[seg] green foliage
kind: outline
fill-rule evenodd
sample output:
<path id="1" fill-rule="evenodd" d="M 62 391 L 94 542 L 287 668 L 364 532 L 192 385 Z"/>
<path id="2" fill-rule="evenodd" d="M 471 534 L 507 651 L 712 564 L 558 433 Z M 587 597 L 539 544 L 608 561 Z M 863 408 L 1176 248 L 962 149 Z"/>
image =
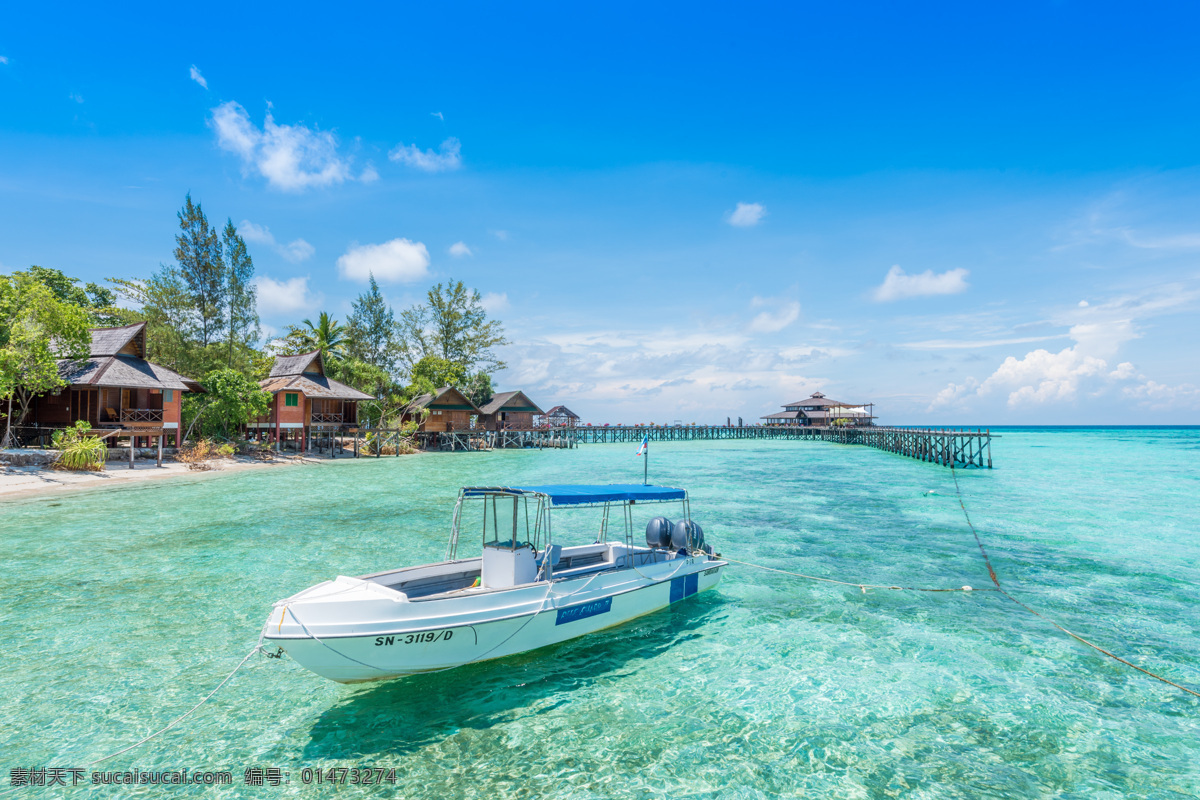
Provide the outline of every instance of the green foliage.
<path id="1" fill-rule="evenodd" d="M 304 319 L 301 326 L 289 326 L 288 331 L 284 338 L 276 342 L 277 348 L 282 355 L 296 355 L 320 350 L 327 369 L 332 362 L 342 359 L 346 352 L 347 338 L 346 329 L 326 312 L 320 312 L 316 325 L 309 319 Z"/>
<path id="2" fill-rule="evenodd" d="M 481 304 L 481 294 L 476 290 L 468 289 L 462 282 L 450 280 L 444 285 L 439 283 L 428 291 L 426 303 L 417 305 L 403 312 L 398 326 L 401 338 L 400 356 L 411 372 L 424 357 L 434 356 L 461 367 L 464 378 L 474 372 L 494 372 L 507 367 L 495 354 L 495 348 L 508 344 L 501 322 L 489 319 Z"/>
<path id="3" fill-rule="evenodd" d="M 260 337 L 259 318 L 256 305 L 257 300 L 256 289 L 252 282 L 254 266 L 245 243 L 230 219 L 223 232 L 225 256 L 228 308 L 227 321 L 227 343 L 229 355 L 227 366 L 234 367 L 235 348 L 253 346 Z"/>
<path id="4" fill-rule="evenodd" d="M 391 379 L 385 371 L 371 364 L 355 358 L 344 358 L 326 363 L 326 373 L 329 377 L 366 393 L 379 396 L 385 393 L 391 385 Z"/>
<path id="5" fill-rule="evenodd" d="M 184 399 L 184 415 L 190 430 L 198 423 L 203 436 L 217 436 L 227 439 L 232 438 L 235 432 L 251 420 L 268 414 L 272 395 L 258 387 L 258 383 L 233 369 L 223 368 L 209 372 L 200 383 L 206 392 L 200 396 L 187 395 Z"/>
<path id="6" fill-rule="evenodd" d="M 427 389 L 423 393 L 430 392 L 445 386 L 461 387 L 465 385 L 468 377 L 466 370 L 462 365 L 441 357 L 433 355 L 427 355 L 421 359 L 413 366 L 411 374 L 411 384 L 419 384 Z"/>
<path id="7" fill-rule="evenodd" d="M 477 406 L 482 406 L 491 401 L 494 393 L 490 375 L 485 372 L 478 372 L 470 376 L 460 390 Z"/>
<path id="8" fill-rule="evenodd" d="M 29 278 L 40 283 L 50 290 L 56 298 L 62 302 L 76 306 L 88 312 L 91 325 L 97 327 L 121 324 L 121 309 L 116 309 L 116 294 L 110 290 L 91 282 L 79 287 L 79 279 L 68 277 L 60 270 L 33 265 L 26 270 L 14 273 L 13 277 Z"/>
<path id="9" fill-rule="evenodd" d="M 75 427 L 56 431 L 52 435 L 53 448 L 61 450 L 55 466 L 69 470 L 103 470 L 107 457 L 107 444 L 98 437 L 88 435 L 91 430 L 90 422 L 80 420 L 75 423 Z"/>
<path id="10" fill-rule="evenodd" d="M 176 236 L 175 256 L 179 274 L 189 293 L 193 312 L 199 324 L 200 342 L 204 347 L 216 339 L 223 329 L 229 297 L 229 288 L 220 238 L 216 229 L 209 224 L 200 204 L 193 203 L 189 192 L 184 206 L 178 213 L 180 231 Z"/>
<path id="11" fill-rule="evenodd" d="M 400 348 L 394 312 L 384 299 L 376 281 L 371 274 L 368 289 L 354 301 L 352 314 L 347 321 L 347 355 L 371 365 L 389 376 L 394 375 Z"/>
<path id="12" fill-rule="evenodd" d="M 34 396 L 66 386 L 59 372 L 58 358 L 83 359 L 88 355 L 90 341 L 88 312 L 83 309 L 60 299 L 41 281 L 27 274 L 18 274 L 11 276 L 0 276 L 0 395 L 13 403 L 13 413 L 6 421 L 3 446 L 7 446 L 11 438 L 11 424 L 23 419 Z"/>

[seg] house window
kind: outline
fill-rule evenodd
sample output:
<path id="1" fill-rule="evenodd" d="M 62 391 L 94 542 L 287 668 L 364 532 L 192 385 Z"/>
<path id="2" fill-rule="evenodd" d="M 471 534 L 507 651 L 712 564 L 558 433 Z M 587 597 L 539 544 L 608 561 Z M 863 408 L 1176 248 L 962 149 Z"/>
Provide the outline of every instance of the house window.
<path id="1" fill-rule="evenodd" d="M 173 402 L 173 396 L 174 390 L 167 389 L 163 391 L 163 402 L 168 403 Z"/>
<path id="2" fill-rule="evenodd" d="M 298 407 L 298 393 L 285 393 L 285 406 L 290 407 Z"/>

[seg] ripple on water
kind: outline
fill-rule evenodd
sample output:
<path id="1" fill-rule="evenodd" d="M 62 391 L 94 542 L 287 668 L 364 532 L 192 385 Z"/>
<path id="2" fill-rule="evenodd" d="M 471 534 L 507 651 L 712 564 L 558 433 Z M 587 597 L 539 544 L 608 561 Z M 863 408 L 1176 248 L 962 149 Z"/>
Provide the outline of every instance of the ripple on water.
<path id="1" fill-rule="evenodd" d="M 235 787 L 223 796 L 262 797 L 264 790 L 240 785 L 245 766 L 280 766 L 292 775 L 292 796 L 328 796 L 329 788 L 298 785 L 300 768 L 366 765 L 397 768 L 397 787 L 345 787 L 338 796 L 554 797 L 1195 797 L 1200 792 L 1200 702 L 1088 651 L 993 593 L 933 594 L 873 591 L 801 581 L 734 565 L 720 589 L 619 628 L 529 654 L 400 681 L 346 688 L 323 681 L 286 660 L 255 659 L 214 700 L 181 726 L 111 767 L 234 769 Z M 454 489 L 467 483 L 637 481 L 640 464 L 627 447 L 594 446 L 568 452 L 456 454 L 259 471 L 0 504 L 7 564 L 0 599 L 7 662 L 0 674 L 0 749 L 9 765 L 77 765 L 123 747 L 182 712 L 210 690 L 253 645 L 270 602 L 328 577 L 441 558 Z M 1197 589 L 1200 584 L 1197 430 L 1117 431 L 1005 430 L 993 449 L 1000 469 L 958 474 L 969 507 L 1005 586 L 1064 625 L 1180 682 L 1200 684 Z M 734 558 L 856 582 L 947 587 L 989 583 L 944 469 L 865 449 L 804 442 L 654 444 L 650 469 L 657 482 L 687 486 L 708 538 Z M 112 796 L 156 797 L 148 786 Z"/>

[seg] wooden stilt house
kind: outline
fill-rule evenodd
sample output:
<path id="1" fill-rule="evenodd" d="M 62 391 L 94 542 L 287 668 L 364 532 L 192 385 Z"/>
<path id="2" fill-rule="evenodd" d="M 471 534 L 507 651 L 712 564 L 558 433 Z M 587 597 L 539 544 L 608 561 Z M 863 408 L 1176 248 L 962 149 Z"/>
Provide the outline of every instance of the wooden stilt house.
<path id="1" fill-rule="evenodd" d="M 559 428 L 573 428 L 577 426 L 581 418 L 567 407 L 563 405 L 559 405 L 553 407 L 542 416 L 542 422 L 546 427 Z"/>
<path id="2" fill-rule="evenodd" d="M 358 425 L 358 403 L 376 398 L 326 376 L 323 359 L 319 351 L 293 356 L 276 356 L 268 378 L 260 382 L 260 386 L 273 395 L 269 415 L 248 424 L 249 434 L 268 441 L 274 441 L 278 447 L 287 442 L 299 450 L 306 449 L 314 433 L 335 435 Z"/>
<path id="3" fill-rule="evenodd" d="M 489 431 L 508 430 L 531 430 L 534 425 L 534 417 L 543 415 L 543 411 L 522 391 L 496 393 L 489 402 L 480 407 L 481 419 L 484 428 Z"/>
<path id="4" fill-rule="evenodd" d="M 38 433 L 71 426 L 78 420 L 85 420 L 98 429 L 121 429 L 139 437 L 163 436 L 169 443 L 177 445 L 181 426 L 182 393 L 201 390 L 198 383 L 162 366 L 146 360 L 146 322 L 126 326 L 91 329 L 89 356 L 82 360 L 61 359 L 58 365 L 60 375 L 69 385 L 58 391 L 36 397 L 21 428 L 34 433 L 33 439 L 46 438 Z"/>
<path id="5" fill-rule="evenodd" d="M 424 432 L 446 432 L 471 430 L 473 426 L 472 418 L 482 416 L 479 408 L 460 391 L 450 386 L 445 386 L 433 393 L 420 396 L 413 401 L 406 417 L 410 419 L 419 419 L 423 410 L 428 411 L 417 430 Z"/>

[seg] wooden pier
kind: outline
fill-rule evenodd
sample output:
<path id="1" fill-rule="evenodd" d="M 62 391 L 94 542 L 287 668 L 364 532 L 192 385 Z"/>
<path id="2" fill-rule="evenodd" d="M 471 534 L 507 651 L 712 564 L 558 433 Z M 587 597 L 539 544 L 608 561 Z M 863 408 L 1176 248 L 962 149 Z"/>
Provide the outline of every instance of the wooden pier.
<path id="1" fill-rule="evenodd" d="M 638 443 L 646 436 L 652 441 L 689 441 L 755 439 L 812 440 L 866 446 L 944 466 L 992 468 L 990 429 L 898 428 L 875 426 L 847 427 L 791 426 L 750 426 L 598 427 L 573 428 L 578 441 L 584 443 Z"/>

